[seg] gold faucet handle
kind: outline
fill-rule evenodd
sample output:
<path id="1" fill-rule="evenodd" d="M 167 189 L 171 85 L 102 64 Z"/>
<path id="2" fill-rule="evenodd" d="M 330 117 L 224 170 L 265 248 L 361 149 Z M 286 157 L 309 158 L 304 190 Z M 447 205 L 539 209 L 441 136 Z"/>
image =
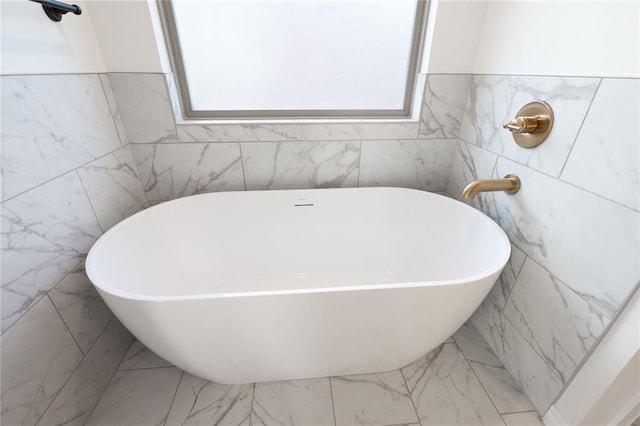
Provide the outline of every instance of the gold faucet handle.
<path id="1" fill-rule="evenodd" d="M 538 115 L 534 116 L 519 116 L 514 119 L 503 125 L 503 128 L 510 130 L 513 133 L 535 133 L 539 128 L 541 123 L 545 121 L 543 116 Z M 547 121 L 548 123 L 548 116 Z"/>

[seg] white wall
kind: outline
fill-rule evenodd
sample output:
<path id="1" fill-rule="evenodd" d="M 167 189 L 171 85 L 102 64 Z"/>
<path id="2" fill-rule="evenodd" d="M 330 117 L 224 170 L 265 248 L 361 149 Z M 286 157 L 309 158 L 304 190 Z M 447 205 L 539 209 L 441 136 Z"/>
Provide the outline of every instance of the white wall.
<path id="1" fill-rule="evenodd" d="M 171 72 L 162 34 L 157 9 L 153 0 L 130 0 L 124 1 L 102 0 L 92 0 L 88 6 L 91 13 L 91 19 L 106 68 L 108 72 Z"/>
<path id="2" fill-rule="evenodd" d="M 620 1 L 470 1 L 440 0 L 436 12 L 433 43 L 427 69 L 428 73 L 461 73 L 527 75 L 622 77 L 640 77 L 640 2 L 631 0 Z"/>
<path id="3" fill-rule="evenodd" d="M 60 22 L 53 22 L 44 13 L 42 7 L 38 4 L 24 0 L 2 0 L 0 4 L 1 16 L 1 53 L 2 61 L 1 74 L 42 74 L 65 73 L 96 73 L 105 72 L 105 68 L 92 25 L 85 1 L 73 1 L 84 10 L 81 15 L 66 14 Z"/>

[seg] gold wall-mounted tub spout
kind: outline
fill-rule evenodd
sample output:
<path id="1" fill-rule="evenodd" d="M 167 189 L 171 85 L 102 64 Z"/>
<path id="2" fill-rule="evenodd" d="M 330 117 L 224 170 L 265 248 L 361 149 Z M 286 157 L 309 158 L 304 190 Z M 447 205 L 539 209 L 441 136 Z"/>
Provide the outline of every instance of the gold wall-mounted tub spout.
<path id="1" fill-rule="evenodd" d="M 480 192 L 499 191 L 503 191 L 508 194 L 514 194 L 518 192 L 521 185 L 519 177 L 516 175 L 508 174 L 503 179 L 481 180 L 475 180 L 466 186 L 462 193 L 463 198 L 467 199 L 471 199 Z"/>

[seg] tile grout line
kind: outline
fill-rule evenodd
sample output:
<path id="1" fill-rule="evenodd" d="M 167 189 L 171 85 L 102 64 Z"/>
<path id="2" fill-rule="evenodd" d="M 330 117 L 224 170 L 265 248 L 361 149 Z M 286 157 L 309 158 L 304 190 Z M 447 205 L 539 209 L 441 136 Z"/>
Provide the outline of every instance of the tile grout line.
<path id="1" fill-rule="evenodd" d="M 243 152 L 242 147 L 242 143 L 238 142 L 237 144 L 238 144 L 240 155 L 240 159 L 242 171 L 244 190 L 245 191 L 247 191 L 247 187 L 245 169 Z"/>
<path id="2" fill-rule="evenodd" d="M 67 323 L 62 315 L 60 311 L 48 292 L 47 292 L 46 296 L 49 300 L 52 305 L 53 305 L 54 309 L 60 318 L 65 327 L 72 337 L 74 341 L 83 355 L 83 360 L 89 352 L 90 348 L 85 352 Z M 98 338 L 100 337 L 113 318 L 113 313 L 112 317 L 102 330 L 99 332 Z M 92 345 L 91 347 L 93 347 L 93 343 Z"/>
<path id="3" fill-rule="evenodd" d="M 181 370 L 181 373 L 180 378 L 177 383 L 177 385 L 170 403 L 164 420 L 163 425 L 167 426 L 167 422 L 172 409 L 179 389 L 181 385 L 184 378 L 184 370 Z"/>
<path id="4" fill-rule="evenodd" d="M 97 399 L 95 404 L 87 416 L 85 423 L 86 424 L 99 404 L 105 393 L 111 384 L 115 376 L 119 372 L 118 368 L 124 359 L 128 351 L 135 341 L 135 339 L 124 352 L 120 360 L 111 376 L 108 381 L 107 384 L 102 391 Z M 115 316 L 114 314 L 114 318 L 116 318 Z"/>
<path id="5" fill-rule="evenodd" d="M 1 334 L 2 337 L 10 330 L 34 308 L 44 297 L 48 296 L 49 292 L 55 288 L 80 266 L 85 261 L 86 255 L 82 255 L 80 262 L 75 265 L 71 270 L 53 284 L 49 289 L 45 291 L 36 299 L 34 299 L 34 304 L 24 312 L 5 330 Z"/>
<path id="6" fill-rule="evenodd" d="M 360 179 L 362 167 L 362 156 L 363 142 L 361 139 L 359 142 L 359 152 L 358 167 L 357 186 L 359 189 L 360 185 Z"/>
<path id="7" fill-rule="evenodd" d="M 82 189 L 94 215 L 94 217 L 103 235 L 105 232 L 104 228 L 103 230 L 103 225 L 101 224 L 95 209 L 86 189 L 85 185 L 77 169 L 75 171 L 78 178 L 81 184 Z"/>
<path id="8" fill-rule="evenodd" d="M 411 390 L 410 390 L 405 376 L 402 368 L 399 369 L 399 370 L 403 379 L 406 388 L 413 406 L 415 414 L 419 424 L 422 424 L 420 416 L 413 398 L 413 394 Z"/>
<path id="9" fill-rule="evenodd" d="M 339 139 L 338 138 L 326 139 L 315 139 L 311 140 L 303 139 L 290 140 L 292 139 L 280 140 L 234 140 L 180 141 L 168 141 L 164 142 L 160 141 L 148 142 L 129 142 L 128 145 L 177 145 L 200 144 L 222 144 L 239 143 L 243 144 L 252 143 L 256 144 L 281 143 L 293 144 L 298 143 L 335 142 L 345 143 L 350 142 L 362 142 L 371 141 L 382 142 L 409 141 L 424 142 L 449 140 L 447 141 L 459 140 L 463 140 L 455 137 L 435 138 L 405 138 L 393 137 L 363 138 L 359 138 Z"/>
<path id="10" fill-rule="evenodd" d="M 333 393 L 332 386 L 331 376 L 327 377 L 327 378 L 329 382 L 330 391 L 332 410 L 334 422 L 334 426 L 337 426 L 337 419 L 335 411 L 335 402 Z"/>
<path id="11" fill-rule="evenodd" d="M 252 394 L 250 410 L 249 422 L 249 426 L 253 425 L 252 424 L 254 408 L 255 399 L 256 383 L 253 383 L 252 386 Z"/>
<path id="12" fill-rule="evenodd" d="M 464 360 L 467 366 L 471 371 L 474 377 L 475 377 L 484 393 L 487 398 L 491 403 L 493 407 L 503 423 L 502 414 L 489 394 L 486 389 L 470 362 L 455 340 L 455 338 L 453 339 L 457 349 L 463 357 Z"/>
<path id="13" fill-rule="evenodd" d="M 128 146 L 128 138 L 125 133 L 123 141 L 123 135 L 119 134 L 121 133 L 118 125 L 117 124 L 117 119 L 118 109 L 117 100 L 112 89 L 111 93 L 116 104 L 116 111 L 114 112 L 109 101 L 109 97 L 105 86 L 101 77 L 103 76 L 109 80 L 108 74 L 107 72 L 97 74 L 98 79 L 103 90 L 106 102 L 111 115 L 112 121 L 120 142 L 121 147 Z M 110 87 L 111 85 L 110 79 L 109 81 Z M 124 130 L 124 122 L 123 125 L 123 132 Z"/>
<path id="14" fill-rule="evenodd" d="M 595 100 L 602 85 L 604 79 L 600 77 L 600 80 L 597 85 L 588 107 L 578 129 L 574 138 L 571 145 L 569 152 L 568 152 L 562 167 L 559 173 L 557 179 L 562 180 L 561 178 L 573 151 L 574 148 L 581 134 Z"/>
<path id="15" fill-rule="evenodd" d="M 35 424 L 36 425 L 39 423 L 48 411 L 64 388 L 71 379 L 76 372 L 80 367 L 86 358 L 86 353 L 81 360 L 68 377 L 63 384 L 60 389 L 51 400 L 43 412 L 39 417 Z M 108 327 L 114 319 L 116 317 L 112 315 L 112 317 L 107 324 L 98 337 L 88 350 L 87 354 L 91 351 L 106 331 Z M 82 349 L 80 348 L 80 349 L 82 353 Z M 53 304 L 53 301 L 50 302 Z M 66 322 L 65 325 L 66 328 Z"/>

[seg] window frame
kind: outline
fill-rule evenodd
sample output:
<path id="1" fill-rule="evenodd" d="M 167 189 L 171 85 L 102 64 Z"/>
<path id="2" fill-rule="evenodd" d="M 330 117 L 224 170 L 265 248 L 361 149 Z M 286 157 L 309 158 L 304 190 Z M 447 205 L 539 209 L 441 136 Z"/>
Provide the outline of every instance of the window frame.
<path id="1" fill-rule="evenodd" d="M 301 109 L 293 110 L 194 110 L 190 98 L 185 68 L 172 4 L 172 0 L 158 0 L 159 5 L 158 9 L 161 20 L 164 37 L 172 70 L 175 76 L 177 94 L 184 120 L 260 120 L 315 119 L 323 120 L 330 119 L 406 119 L 412 116 L 415 96 L 422 96 L 415 91 L 418 86 L 419 71 L 423 47 L 425 40 L 428 6 L 428 0 L 417 0 L 410 54 L 404 97 L 403 108 L 386 110 L 358 110 L 354 109 L 322 110 Z"/>

